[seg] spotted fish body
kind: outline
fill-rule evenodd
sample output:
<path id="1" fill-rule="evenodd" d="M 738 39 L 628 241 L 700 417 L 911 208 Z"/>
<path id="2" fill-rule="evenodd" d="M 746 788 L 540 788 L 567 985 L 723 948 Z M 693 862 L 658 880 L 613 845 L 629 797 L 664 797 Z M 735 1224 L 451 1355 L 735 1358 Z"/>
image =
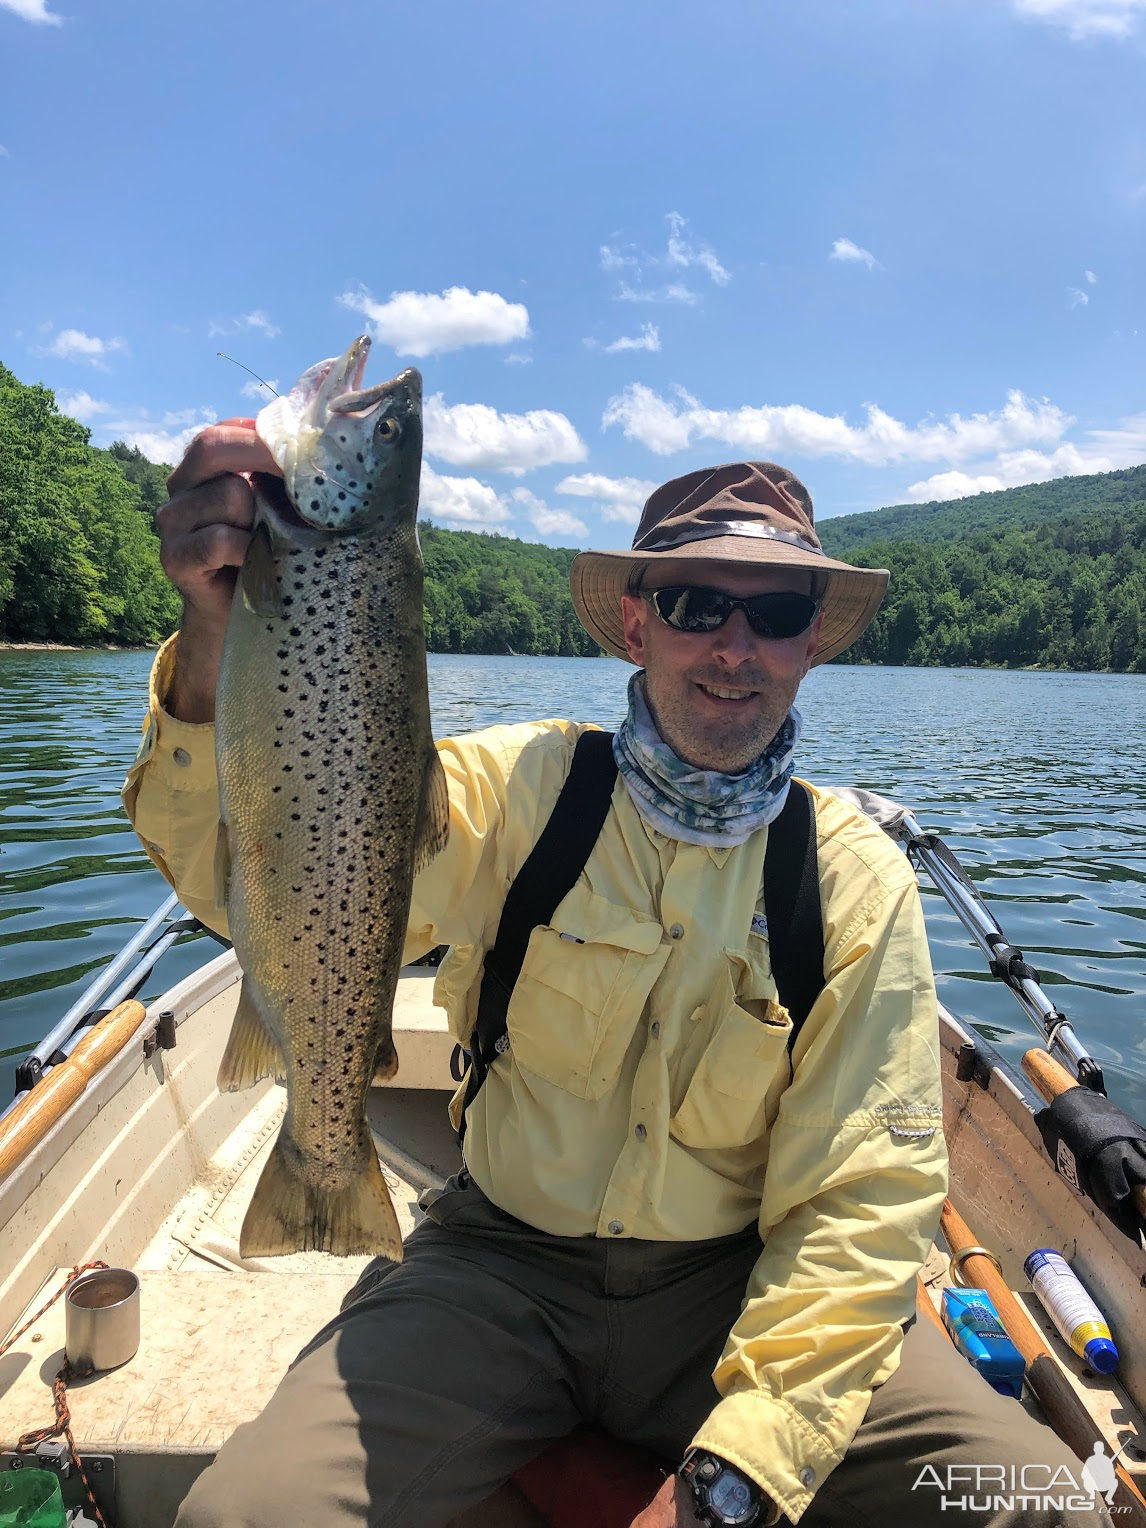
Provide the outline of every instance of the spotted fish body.
<path id="1" fill-rule="evenodd" d="M 445 781 L 430 730 L 416 515 L 421 452 L 421 378 L 412 369 L 391 382 L 360 390 L 368 340 L 362 338 L 340 360 L 323 362 L 259 415 L 257 429 L 283 471 L 287 503 L 270 480 L 256 480 L 256 525 L 233 601 L 217 693 L 217 756 L 223 826 L 217 851 L 217 884 L 244 976 L 238 1015 L 220 1070 L 219 1087 L 233 1090 L 274 1074 L 287 1083 L 287 1113 L 243 1224 L 241 1255 L 272 1255 L 306 1249 L 401 1256 L 401 1235 L 364 1112 L 371 1079 L 396 1072 L 391 1016 L 415 871 L 444 844 L 449 825 Z"/>

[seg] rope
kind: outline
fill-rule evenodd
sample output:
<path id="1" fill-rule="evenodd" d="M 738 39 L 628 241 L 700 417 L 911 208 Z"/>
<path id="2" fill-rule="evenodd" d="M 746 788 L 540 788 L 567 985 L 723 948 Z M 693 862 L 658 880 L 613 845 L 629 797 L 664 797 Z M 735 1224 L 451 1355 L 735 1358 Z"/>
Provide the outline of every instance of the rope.
<path id="1" fill-rule="evenodd" d="M 17 1453 L 33 1453 L 41 1442 L 63 1433 L 68 1445 L 71 1462 L 77 1470 L 100 1528 L 110 1528 L 97 1502 L 72 1432 L 70 1411 L 66 1391 L 67 1381 L 76 1376 L 65 1355 L 64 1364 L 53 1379 L 52 1388 L 56 1419 L 54 1425 L 26 1432 L 18 1440 L 15 1447 Z M 42 1317 L 78 1277 L 88 1271 L 107 1268 L 108 1264 L 100 1259 L 74 1267 L 60 1287 L 26 1323 L 0 1346 L 0 1358 Z"/>

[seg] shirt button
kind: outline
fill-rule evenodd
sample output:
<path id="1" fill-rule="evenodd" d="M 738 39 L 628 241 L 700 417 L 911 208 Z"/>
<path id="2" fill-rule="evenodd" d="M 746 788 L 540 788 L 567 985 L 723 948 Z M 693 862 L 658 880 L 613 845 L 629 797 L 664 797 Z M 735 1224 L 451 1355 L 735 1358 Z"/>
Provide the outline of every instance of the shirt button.
<path id="1" fill-rule="evenodd" d="M 675 940 L 680 940 L 684 935 L 684 927 L 679 923 L 674 923 L 669 930 L 671 938 Z"/>
<path id="2" fill-rule="evenodd" d="M 650 1031 L 653 1038 L 658 1038 L 659 1036 L 661 1027 L 659 1021 L 654 1021 L 651 1026 L 651 1030 Z"/>
<path id="3" fill-rule="evenodd" d="M 191 758 L 188 752 L 181 747 L 177 747 L 173 752 L 173 758 L 175 763 L 182 767 L 190 766 Z"/>
<path id="4" fill-rule="evenodd" d="M 647 1129 L 643 1123 L 638 1123 L 635 1128 L 634 1132 L 637 1139 L 642 1141 L 646 1139 L 647 1133 Z"/>
<path id="5" fill-rule="evenodd" d="M 622 1222 L 615 1220 L 609 1223 L 608 1229 L 611 1235 L 620 1235 L 624 1229 Z"/>
<path id="6" fill-rule="evenodd" d="M 816 1472 L 812 1467 L 806 1465 L 799 1471 L 799 1478 L 803 1486 L 809 1489 L 815 1484 L 816 1478 Z"/>

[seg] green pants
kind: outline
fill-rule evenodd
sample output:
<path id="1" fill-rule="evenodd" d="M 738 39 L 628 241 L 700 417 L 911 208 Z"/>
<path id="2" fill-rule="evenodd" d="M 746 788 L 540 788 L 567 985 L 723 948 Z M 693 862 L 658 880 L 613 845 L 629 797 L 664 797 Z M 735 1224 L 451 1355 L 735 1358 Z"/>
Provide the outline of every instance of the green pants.
<path id="1" fill-rule="evenodd" d="M 677 1462 L 718 1397 L 710 1375 L 738 1313 L 760 1245 L 755 1228 L 720 1240 L 683 1244 L 550 1236 L 509 1217 L 469 1183 L 449 1186 L 408 1240 L 403 1264 L 372 1264 L 335 1317 L 304 1350 L 259 1418 L 239 1428 L 189 1493 L 175 1528 L 351 1528 L 436 1528 L 492 1494 L 514 1471 L 584 1420 Z M 1018 1510 L 942 1510 L 938 1489 L 911 1489 L 924 1465 L 1067 1465 L 1080 1480 L 1081 1464 L 1051 1432 L 986 1384 L 927 1322 L 908 1330 L 898 1372 L 877 1391 L 852 1447 L 800 1519 L 805 1528 L 882 1528 L 889 1522 L 920 1528 L 1000 1528 L 1013 1523 L 1092 1525 L 1109 1521 L 1101 1511 L 1036 1514 Z"/>

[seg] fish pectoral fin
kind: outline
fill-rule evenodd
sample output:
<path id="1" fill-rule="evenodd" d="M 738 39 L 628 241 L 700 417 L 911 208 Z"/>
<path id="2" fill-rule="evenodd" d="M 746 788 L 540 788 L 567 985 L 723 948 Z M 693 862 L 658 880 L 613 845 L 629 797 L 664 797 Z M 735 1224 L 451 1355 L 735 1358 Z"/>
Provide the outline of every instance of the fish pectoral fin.
<path id="1" fill-rule="evenodd" d="M 297 1149 L 287 1150 L 280 1135 L 262 1172 L 245 1217 L 240 1236 L 240 1254 L 243 1258 L 282 1255 L 305 1250 L 319 1250 L 342 1256 L 377 1253 L 399 1263 L 403 1256 L 402 1238 L 394 1206 L 374 1148 L 371 1144 L 351 1182 L 337 1193 L 307 1181 Z"/>
<path id="2" fill-rule="evenodd" d="M 248 609 L 257 615 L 281 617 L 285 614 L 282 598 L 282 587 L 276 572 L 269 531 L 265 523 L 256 526 L 242 566 L 239 582 L 243 600 Z"/>
<path id="3" fill-rule="evenodd" d="M 245 978 L 242 983 L 234 1022 L 218 1072 L 217 1085 L 220 1092 L 233 1092 L 245 1089 L 268 1077 L 285 1084 L 287 1071 L 285 1059 L 280 1044 L 269 1031 L 256 1007 Z"/>
<path id="4" fill-rule="evenodd" d="M 373 1077 L 373 1084 L 378 1085 L 388 1082 L 397 1074 L 399 1067 L 398 1057 L 393 1041 L 392 1035 L 388 1035 L 379 1045 L 376 1055 L 375 1069 Z"/>
<path id="5" fill-rule="evenodd" d="M 218 826 L 214 859 L 214 884 L 215 906 L 219 909 L 226 909 L 230 889 L 231 867 L 230 847 L 225 823 L 220 821 Z"/>
<path id="6" fill-rule="evenodd" d="M 449 803 L 447 779 L 436 748 L 431 751 L 424 774 L 414 840 L 414 873 L 419 873 L 446 846 L 449 834 Z"/>

